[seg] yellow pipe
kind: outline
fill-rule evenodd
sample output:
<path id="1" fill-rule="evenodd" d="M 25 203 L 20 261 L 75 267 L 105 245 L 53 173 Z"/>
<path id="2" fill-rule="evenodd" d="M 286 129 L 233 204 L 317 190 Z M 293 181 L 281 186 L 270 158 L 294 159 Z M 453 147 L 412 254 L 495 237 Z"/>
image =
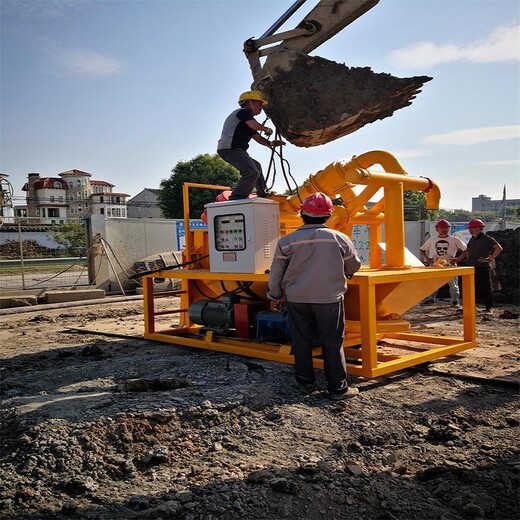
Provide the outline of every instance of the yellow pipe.
<path id="1" fill-rule="evenodd" d="M 351 162 L 358 166 L 366 169 L 376 164 L 381 165 L 386 172 L 398 173 L 402 175 L 407 175 L 407 173 L 397 159 L 391 153 L 381 150 L 365 152 L 359 156 L 354 156 Z M 423 187 L 419 188 L 410 188 L 426 192 L 427 209 L 434 210 L 438 209 L 441 195 L 439 187 L 432 181 L 426 178 L 423 177 L 416 179 L 426 181 L 426 186 L 422 182 Z"/>
<path id="2" fill-rule="evenodd" d="M 386 151 L 377 150 L 355 156 L 349 161 L 338 161 L 330 164 L 315 174 L 310 176 L 296 194 L 279 203 L 282 222 L 284 214 L 298 212 L 301 201 L 308 195 L 319 191 L 326 194 L 333 199 L 340 195 L 344 201 L 344 211 L 330 222 L 329 226 L 346 230 L 345 217 L 350 227 L 354 223 L 365 223 L 369 225 L 379 225 L 384 218 L 387 248 L 386 255 L 386 266 L 391 268 L 404 267 L 405 252 L 403 194 L 404 190 L 424 191 L 426 195 L 428 209 L 438 209 L 440 200 L 440 191 L 437 185 L 429 179 L 422 177 L 410 177 L 396 158 Z M 381 188 L 384 188 L 384 197 L 371 210 L 366 211 L 363 204 Z M 354 184 L 367 186 L 361 196 L 356 194 L 353 188 Z M 376 259 L 380 257 L 377 243 L 371 243 L 371 255 L 375 254 Z M 372 172 L 367 169 L 378 163 L 385 172 Z M 375 262 L 371 263 L 371 267 L 376 267 Z"/>
<path id="3" fill-rule="evenodd" d="M 385 200 L 385 231 L 386 253 L 386 267 L 403 267 L 405 264 L 405 231 L 404 224 L 403 183 L 397 183 L 389 186 L 385 186 L 384 192 Z"/>

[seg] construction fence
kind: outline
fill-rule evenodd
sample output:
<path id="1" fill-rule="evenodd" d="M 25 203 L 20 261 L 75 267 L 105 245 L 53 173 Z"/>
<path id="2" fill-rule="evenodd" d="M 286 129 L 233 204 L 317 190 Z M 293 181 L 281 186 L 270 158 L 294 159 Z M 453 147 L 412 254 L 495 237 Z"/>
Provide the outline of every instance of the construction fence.
<path id="1" fill-rule="evenodd" d="M 38 219 L 11 217 L 8 222 L 3 222 L 0 228 L 0 292 L 15 290 L 29 290 L 34 291 L 53 288 L 83 286 L 90 284 L 87 266 L 87 258 L 85 252 L 86 234 L 82 244 L 77 245 L 60 243 L 60 238 L 62 227 L 58 225 L 40 225 Z"/>

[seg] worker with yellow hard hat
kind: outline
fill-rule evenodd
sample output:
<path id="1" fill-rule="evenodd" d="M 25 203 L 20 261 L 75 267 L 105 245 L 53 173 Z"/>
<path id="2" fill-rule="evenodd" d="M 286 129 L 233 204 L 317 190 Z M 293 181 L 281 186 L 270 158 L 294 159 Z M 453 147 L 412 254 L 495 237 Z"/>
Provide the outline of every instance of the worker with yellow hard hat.
<path id="1" fill-rule="evenodd" d="M 217 152 L 220 157 L 239 171 L 241 178 L 230 195 L 229 200 L 247 199 L 255 187 L 257 196 L 264 197 L 268 195 L 266 183 L 262 171 L 261 164 L 250 156 L 247 151 L 251 138 L 260 144 L 272 148 L 285 144 L 282 140 L 275 140 L 271 141 L 260 135 L 261 131 L 267 136 L 272 135 L 273 130 L 256 121 L 255 116 L 259 115 L 263 108 L 268 102 L 259 90 L 243 92 L 239 97 L 238 101 L 240 108 L 235 110 L 226 118 L 217 147 Z"/>

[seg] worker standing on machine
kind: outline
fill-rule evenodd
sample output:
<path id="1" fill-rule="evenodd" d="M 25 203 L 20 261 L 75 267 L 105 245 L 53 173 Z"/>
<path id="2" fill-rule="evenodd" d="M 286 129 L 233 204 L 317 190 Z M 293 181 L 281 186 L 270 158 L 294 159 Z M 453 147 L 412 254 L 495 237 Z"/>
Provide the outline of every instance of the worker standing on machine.
<path id="1" fill-rule="evenodd" d="M 325 223 L 333 213 L 333 203 L 327 195 L 318 192 L 307 197 L 300 206 L 300 215 L 304 224 L 293 232 L 279 239 L 270 271 L 267 297 L 272 300 L 271 309 L 279 309 L 282 297 L 286 298 L 295 364 L 295 376 L 299 389 L 306 394 L 312 393 L 316 388 L 312 354 L 313 346 L 321 345 L 323 354 L 325 375 L 329 397 L 335 401 L 358 395 L 358 389 L 348 387 L 343 344 L 345 331 L 344 296 L 347 289 L 347 280 L 362 266 L 350 237 L 338 231 L 328 228 Z"/>
<path id="2" fill-rule="evenodd" d="M 247 199 L 256 186 L 257 197 L 268 197 L 266 182 L 262 172 L 261 164 L 247 154 L 250 140 L 253 139 L 260 144 L 270 148 L 274 148 L 286 144 L 281 140 L 270 141 L 258 133 L 262 132 L 268 136 L 272 135 L 273 130 L 256 121 L 254 117 L 258 115 L 268 103 L 260 91 L 248 91 L 241 94 L 238 101 L 240 108 L 231 113 L 224 122 L 221 136 L 217 146 L 217 152 L 220 157 L 239 171 L 241 178 L 229 197 L 229 200 Z"/>

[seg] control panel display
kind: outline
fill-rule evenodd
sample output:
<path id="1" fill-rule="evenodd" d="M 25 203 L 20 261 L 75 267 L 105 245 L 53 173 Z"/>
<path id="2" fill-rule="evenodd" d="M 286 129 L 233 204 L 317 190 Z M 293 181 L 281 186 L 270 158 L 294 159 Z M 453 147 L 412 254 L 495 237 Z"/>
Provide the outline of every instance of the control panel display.
<path id="1" fill-rule="evenodd" d="M 218 215 L 214 217 L 215 243 L 215 247 L 217 251 L 243 251 L 246 247 L 246 239 L 245 218 L 243 213 L 236 214 Z"/>

